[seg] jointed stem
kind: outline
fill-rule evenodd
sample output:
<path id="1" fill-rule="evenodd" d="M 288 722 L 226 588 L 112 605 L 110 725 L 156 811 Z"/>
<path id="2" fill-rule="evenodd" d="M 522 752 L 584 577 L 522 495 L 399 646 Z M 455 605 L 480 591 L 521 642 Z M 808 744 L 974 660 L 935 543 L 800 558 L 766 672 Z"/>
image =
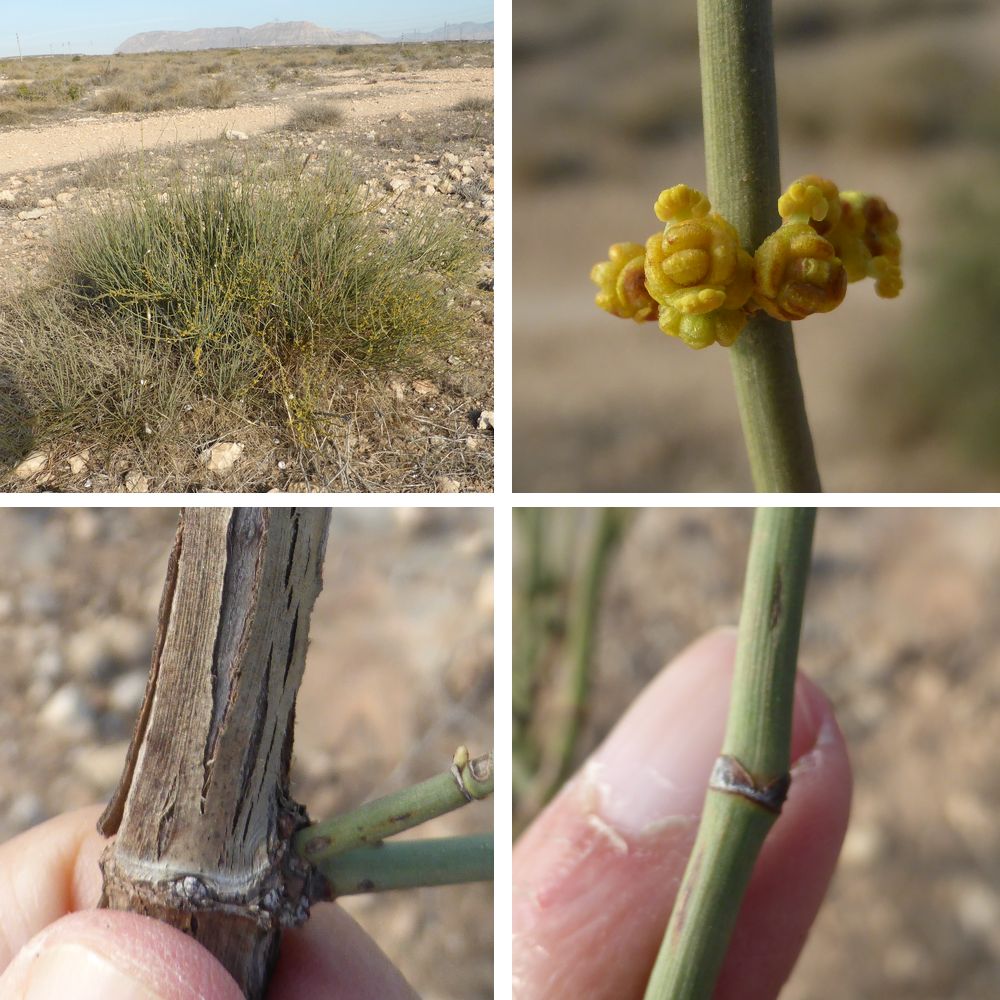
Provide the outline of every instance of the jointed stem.
<path id="1" fill-rule="evenodd" d="M 493 791 L 493 753 L 469 760 L 466 750 L 463 758 L 460 748 L 451 769 L 423 782 L 369 802 L 349 812 L 303 829 L 294 838 L 294 849 L 309 861 L 317 865 L 324 859 L 364 845 L 373 845 L 394 834 L 413 827 L 465 805 L 470 801 L 487 798 Z"/>
<path id="2" fill-rule="evenodd" d="M 780 182 L 770 0 L 698 0 L 698 14 L 708 192 L 712 205 L 736 227 L 744 248 L 752 253 L 779 222 L 776 210 Z M 796 361 L 790 324 L 755 313 L 731 349 L 731 362 L 740 414 L 755 486 L 761 492 L 816 492 L 821 489 Z"/>
<path id="3" fill-rule="evenodd" d="M 479 834 L 471 836 L 407 841 L 360 847 L 326 858 L 317 865 L 327 882 L 332 897 L 355 894 L 491 880 L 493 876 L 493 834 Z"/>
<path id="4" fill-rule="evenodd" d="M 815 509 L 765 508 L 756 513 L 748 561 L 729 714 L 723 749 L 723 767 L 712 778 L 695 844 L 646 993 L 646 1000 L 700 1000 L 711 995 L 757 855 L 778 813 L 757 801 L 761 795 L 740 793 L 740 783 L 772 791 L 779 809 L 789 769 L 792 714 L 799 637 L 805 588 L 809 569 Z"/>

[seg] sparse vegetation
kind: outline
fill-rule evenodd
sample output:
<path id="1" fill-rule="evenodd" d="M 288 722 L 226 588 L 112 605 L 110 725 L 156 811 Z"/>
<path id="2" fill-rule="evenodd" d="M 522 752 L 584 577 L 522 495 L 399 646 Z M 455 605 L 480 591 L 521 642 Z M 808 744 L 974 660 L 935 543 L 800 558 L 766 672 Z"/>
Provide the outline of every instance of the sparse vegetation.
<path id="1" fill-rule="evenodd" d="M 297 109 L 287 124 L 288 129 L 307 131 L 313 131 L 334 126 L 340 123 L 343 119 L 343 112 L 339 106 L 332 102 L 312 102 Z"/>
<path id="2" fill-rule="evenodd" d="M 280 87 L 296 90 L 327 73 L 353 67 L 388 71 L 492 65 L 492 44 L 472 42 L 439 42 L 402 46 L 395 44 L 352 46 L 284 47 L 101 56 L 51 56 L 26 58 L 23 63 L 9 60 L 0 63 L 0 128 L 18 126 L 80 110 L 103 112 L 151 112 L 183 107 L 228 107 L 265 98 Z M 3 77 L 19 81 L 15 85 L 3 85 Z"/>
<path id="3" fill-rule="evenodd" d="M 0 489 L 109 490 L 288 489 L 421 491 L 489 488 L 492 481 L 492 423 L 479 417 L 492 406 L 489 242 L 492 230 L 490 115 L 423 111 L 369 137 L 368 109 L 338 107 L 328 99 L 335 72 L 366 67 L 359 83 L 384 85 L 399 54 L 397 45 L 347 51 L 330 48 L 81 58 L 77 63 L 57 58 L 1 66 L 10 87 L 70 69 L 87 94 L 48 117 L 72 123 L 102 107 L 131 113 L 113 128 L 122 138 L 110 152 L 90 142 L 83 121 L 67 146 L 79 160 L 13 178 L 0 217 L 12 239 L 0 291 Z M 167 144 L 144 141 L 143 117 L 148 111 L 227 102 L 219 81 L 237 87 L 237 103 L 267 94 L 248 120 L 224 113 Z M 414 47 L 461 66 L 490 62 L 489 45 Z M 224 473 L 205 469 L 203 451 L 221 441 L 238 441 L 244 452 L 235 467 Z M 468 160 L 478 197 L 441 181 L 445 172 Z M 43 475 L 14 469 L 35 451 L 47 457 Z M 435 96 L 442 110 L 460 95 L 437 79 Z M 39 102 L 19 99 L 13 107 L 29 123 Z M 267 131 L 299 108 L 303 116 L 289 127 Z M 389 180 L 408 180 L 413 187 L 391 196 Z M 27 140 L 32 149 L 46 147 L 44 130 Z M 304 65 L 286 69 L 283 56 L 294 55 Z M 19 211 L 38 209 L 29 221 L 16 221 Z M 339 153 L 331 164 L 331 130 Z"/>
<path id="4" fill-rule="evenodd" d="M 452 106 L 452 110 L 460 111 L 481 112 L 490 112 L 493 108 L 493 103 L 491 98 L 480 96 L 469 96 L 457 102 Z"/>

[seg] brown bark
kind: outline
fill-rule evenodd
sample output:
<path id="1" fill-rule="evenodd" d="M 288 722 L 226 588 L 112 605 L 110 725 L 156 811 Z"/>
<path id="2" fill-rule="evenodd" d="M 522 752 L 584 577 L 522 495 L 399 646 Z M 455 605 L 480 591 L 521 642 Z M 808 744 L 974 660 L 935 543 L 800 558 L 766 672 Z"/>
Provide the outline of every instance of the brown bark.
<path id="1" fill-rule="evenodd" d="M 183 511 L 168 567 L 149 681 L 120 784 L 99 823 L 101 833 L 117 836 L 101 858 L 105 884 L 100 906 L 146 914 L 165 921 L 196 938 L 219 958 L 251 1000 L 264 996 L 283 928 L 306 920 L 310 899 L 318 895 L 311 869 L 292 852 L 289 838 L 308 821 L 304 809 L 290 798 L 288 783 L 295 699 L 302 675 L 312 606 L 319 591 L 329 514 L 319 509 L 200 508 Z"/>

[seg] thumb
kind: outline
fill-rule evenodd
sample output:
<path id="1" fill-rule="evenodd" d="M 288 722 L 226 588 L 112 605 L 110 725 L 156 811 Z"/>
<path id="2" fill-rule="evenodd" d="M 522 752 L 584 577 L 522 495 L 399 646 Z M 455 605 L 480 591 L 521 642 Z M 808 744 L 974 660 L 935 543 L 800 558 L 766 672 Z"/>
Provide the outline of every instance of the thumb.
<path id="1" fill-rule="evenodd" d="M 723 740 L 735 648 L 734 632 L 712 633 L 687 649 L 647 687 L 599 749 L 515 845 L 513 869 L 514 995 L 517 1000 L 639 1000 L 658 949 L 694 838 L 710 772 Z M 716 992 L 716 999 L 764 1000 L 775 997 L 794 963 L 825 893 L 847 824 L 850 796 L 850 772 L 845 748 L 827 699 L 802 675 L 797 682 L 792 742 L 793 778 L 787 802 L 758 859 Z"/>
<path id="2" fill-rule="evenodd" d="M 88 910 L 67 915 L 52 923 L 25 944 L 0 978 L 0 1000 L 62 1000 L 68 996 L 78 1000 L 243 1000 L 243 995 L 224 967 L 201 945 L 174 928 L 152 918 L 109 910 Z"/>

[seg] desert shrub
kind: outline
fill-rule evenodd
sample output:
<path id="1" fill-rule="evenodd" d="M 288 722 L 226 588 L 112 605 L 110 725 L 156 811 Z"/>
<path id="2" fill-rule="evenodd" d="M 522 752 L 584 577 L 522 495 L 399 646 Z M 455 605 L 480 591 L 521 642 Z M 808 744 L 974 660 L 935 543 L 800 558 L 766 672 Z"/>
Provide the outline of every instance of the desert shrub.
<path id="1" fill-rule="evenodd" d="M 343 112 L 337 104 L 330 102 L 315 102 L 300 106 L 294 112 L 288 123 L 287 128 L 304 131 L 313 131 L 339 124 L 343 119 Z"/>
<path id="2" fill-rule="evenodd" d="M 207 75 L 221 73 L 224 69 L 224 64 L 220 61 L 217 60 L 207 64 L 203 63 L 198 68 L 198 73 Z"/>
<path id="3" fill-rule="evenodd" d="M 83 92 L 82 85 L 77 81 L 71 81 L 64 78 L 52 78 L 43 80 L 37 79 L 0 89 L 0 101 L 6 103 L 19 103 L 33 112 L 52 110 L 74 102 L 79 99 Z"/>
<path id="4" fill-rule="evenodd" d="M 480 96 L 469 96 L 458 101 L 452 106 L 452 110 L 459 111 L 484 112 L 492 111 L 493 107 L 493 102 L 490 97 Z"/>
<path id="5" fill-rule="evenodd" d="M 124 112 L 133 112 L 143 110 L 147 110 L 144 95 L 133 89 L 128 89 L 120 87 L 116 87 L 96 96 L 93 100 L 91 106 L 93 110 L 109 113 Z"/>
<path id="6" fill-rule="evenodd" d="M 206 106 L 214 108 L 232 107 L 236 102 L 238 90 L 233 81 L 225 77 L 217 77 L 201 89 L 201 99 Z"/>
<path id="7" fill-rule="evenodd" d="M 7 126 L 15 126 L 20 125 L 30 120 L 30 116 L 21 108 L 3 103 L 0 103 L 0 127 Z"/>
<path id="8" fill-rule="evenodd" d="M 176 425 L 184 402 L 199 394 L 268 420 L 282 415 L 300 442 L 313 424 L 323 390 L 343 364 L 365 368 L 425 364 L 448 349 L 464 322 L 448 302 L 448 283 L 471 272 L 475 248 L 461 224 L 435 211 L 417 214 L 391 233 L 346 168 L 335 161 L 323 175 L 302 175 L 300 162 L 289 162 L 276 169 L 250 165 L 235 181 L 213 177 L 199 186 L 187 180 L 161 195 L 154 183 L 136 182 L 117 206 L 77 222 L 55 253 L 51 286 L 7 309 L 0 365 L 8 363 L 34 401 L 36 427 L 142 438 L 149 428 Z"/>

